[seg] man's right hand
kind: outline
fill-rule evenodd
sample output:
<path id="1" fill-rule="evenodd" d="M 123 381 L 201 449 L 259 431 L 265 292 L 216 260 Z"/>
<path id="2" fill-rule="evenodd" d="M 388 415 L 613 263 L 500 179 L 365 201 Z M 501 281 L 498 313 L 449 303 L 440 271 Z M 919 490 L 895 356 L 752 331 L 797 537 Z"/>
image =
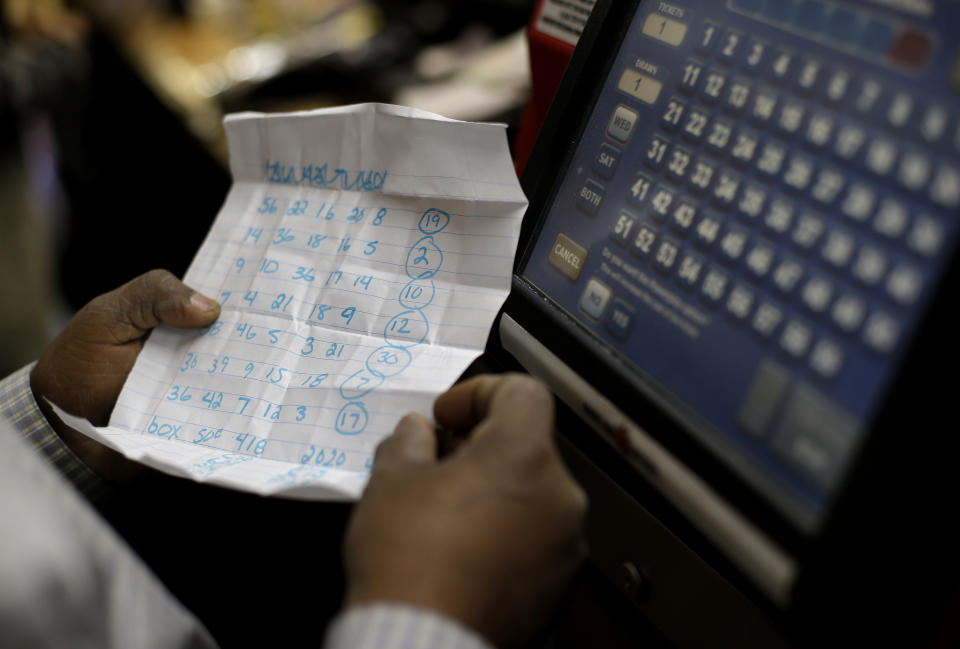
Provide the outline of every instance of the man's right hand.
<path id="1" fill-rule="evenodd" d="M 554 444 L 554 409 L 552 396 L 540 382 L 522 375 L 479 376 L 458 385 L 437 399 L 434 410 L 437 425 L 470 435 L 450 456 L 438 460 L 437 435 L 431 423 L 416 414 L 405 417 L 378 449 L 369 486 L 355 510 L 346 535 L 347 606 L 383 602 L 404 603 L 437 611 L 479 632 L 498 646 L 520 646 L 544 624 L 586 552 L 582 530 L 587 498 L 563 466 Z"/>

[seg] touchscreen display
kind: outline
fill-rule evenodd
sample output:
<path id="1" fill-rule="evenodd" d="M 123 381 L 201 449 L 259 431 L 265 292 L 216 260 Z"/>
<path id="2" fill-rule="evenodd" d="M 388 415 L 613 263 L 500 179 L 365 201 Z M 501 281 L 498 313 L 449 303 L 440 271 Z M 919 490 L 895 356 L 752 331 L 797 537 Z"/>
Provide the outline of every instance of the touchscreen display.
<path id="1" fill-rule="evenodd" d="M 692 434 L 801 528 L 816 528 L 866 432 L 955 247 L 960 191 L 960 104 L 955 86 L 960 6 L 955 2 L 812 0 L 641 1 L 591 109 L 591 115 L 526 256 L 521 274 L 594 335 L 690 415 Z"/>

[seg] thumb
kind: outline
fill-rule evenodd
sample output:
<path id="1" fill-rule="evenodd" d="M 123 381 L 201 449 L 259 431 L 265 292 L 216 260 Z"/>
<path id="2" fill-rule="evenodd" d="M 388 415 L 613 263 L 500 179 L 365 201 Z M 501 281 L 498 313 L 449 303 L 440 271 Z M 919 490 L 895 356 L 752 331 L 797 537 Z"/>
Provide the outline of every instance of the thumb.
<path id="1" fill-rule="evenodd" d="M 377 448 L 373 468 L 374 473 L 385 470 L 395 470 L 407 467 L 435 463 L 437 459 L 437 438 L 432 424 L 422 416 L 415 414 L 407 414 L 398 424 L 393 434 L 382 441 Z"/>
<path id="2" fill-rule="evenodd" d="M 97 310 L 110 324 L 115 335 L 123 340 L 133 340 L 141 337 L 160 324 L 183 328 L 201 327 L 215 321 L 221 312 L 217 302 L 190 289 L 168 270 L 153 270 L 138 277 L 95 301 Z"/>

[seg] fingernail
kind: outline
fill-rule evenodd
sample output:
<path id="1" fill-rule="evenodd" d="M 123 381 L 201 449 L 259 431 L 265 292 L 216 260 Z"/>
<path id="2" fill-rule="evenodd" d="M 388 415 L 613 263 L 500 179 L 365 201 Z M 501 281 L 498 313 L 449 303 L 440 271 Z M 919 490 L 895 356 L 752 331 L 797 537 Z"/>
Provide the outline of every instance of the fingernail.
<path id="1" fill-rule="evenodd" d="M 218 305 L 216 301 L 199 293 L 195 293 L 191 296 L 190 303 L 196 308 L 201 311 L 210 311 L 215 309 Z"/>

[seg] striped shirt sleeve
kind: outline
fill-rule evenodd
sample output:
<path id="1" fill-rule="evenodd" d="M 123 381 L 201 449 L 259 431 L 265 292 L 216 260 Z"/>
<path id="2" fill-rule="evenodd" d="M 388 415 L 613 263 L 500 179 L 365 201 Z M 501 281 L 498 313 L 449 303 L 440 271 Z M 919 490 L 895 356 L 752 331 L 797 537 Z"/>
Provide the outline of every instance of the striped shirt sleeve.
<path id="1" fill-rule="evenodd" d="M 352 607 L 337 615 L 327 631 L 325 649 L 493 649 L 492 645 L 479 635 L 449 618 L 427 610 L 395 603 L 384 603 Z"/>
<path id="2" fill-rule="evenodd" d="M 107 483 L 79 459 L 62 440 L 43 415 L 30 388 L 30 374 L 35 364 L 30 364 L 0 381 L 0 415 L 8 419 L 30 445 L 69 481 L 79 491 L 90 500 L 95 502 L 103 498 L 109 491 Z"/>

